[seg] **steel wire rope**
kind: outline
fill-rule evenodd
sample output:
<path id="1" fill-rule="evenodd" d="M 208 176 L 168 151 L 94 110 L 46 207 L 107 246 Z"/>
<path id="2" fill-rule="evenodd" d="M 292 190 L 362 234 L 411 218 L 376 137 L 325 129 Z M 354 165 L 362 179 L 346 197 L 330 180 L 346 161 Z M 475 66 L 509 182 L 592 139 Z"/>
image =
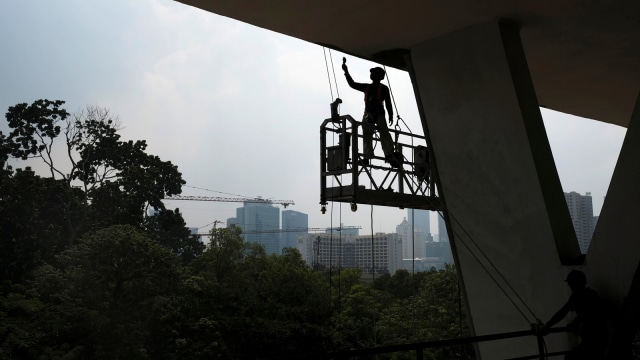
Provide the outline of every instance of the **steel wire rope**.
<path id="1" fill-rule="evenodd" d="M 458 331 L 458 337 L 462 337 L 462 297 L 460 283 L 458 277 L 456 277 L 457 279 L 456 284 L 458 295 L 458 314 L 459 320 L 458 318 L 459 324 Z M 464 350 L 466 355 L 466 347 L 462 349 Z"/>
<path id="2" fill-rule="evenodd" d="M 338 255 L 338 300 L 338 319 L 339 325 L 341 322 L 341 284 L 342 250 L 342 202 L 339 205 L 339 221 L 340 227 L 338 247 L 339 252 Z M 336 94 L 337 98 L 341 97 L 339 96 L 339 88 L 336 77 L 335 73 L 335 69 L 333 61 L 331 49 L 329 49 L 329 55 L 331 63 L 331 67 L 334 79 L 335 89 L 336 87 Z M 340 181 L 342 184 L 342 174 L 340 174 Z"/>
<path id="3" fill-rule="evenodd" d="M 374 250 L 375 246 L 373 225 L 373 210 L 374 206 L 370 204 L 370 217 L 371 239 L 371 260 L 372 282 L 372 295 L 374 306 L 372 313 L 372 331 L 373 333 L 374 347 L 377 342 L 376 333 L 376 319 L 375 302 L 376 298 L 375 294 L 375 259 Z"/>
<path id="4" fill-rule="evenodd" d="M 326 49 L 323 45 L 323 50 L 325 65 L 328 79 L 330 90 L 332 103 L 334 101 L 332 84 L 331 83 L 331 78 L 329 73 L 329 69 L 326 54 Z"/>
<path id="5" fill-rule="evenodd" d="M 329 234 L 330 232 L 329 253 L 329 285 L 330 304 L 333 304 L 332 294 L 333 288 L 332 290 L 333 283 L 332 279 L 333 259 L 333 230 L 334 232 L 333 223 L 333 213 L 334 203 L 335 202 L 331 201 L 330 220 L 330 229 Z"/>
<path id="6" fill-rule="evenodd" d="M 385 65 L 382 66 L 386 74 L 389 87 L 390 94 L 392 101 L 396 114 L 396 120 L 395 131 L 401 131 L 400 122 L 403 123 L 407 130 L 411 135 L 411 149 L 414 149 L 414 138 L 413 133 L 408 125 L 400 115 L 399 112 L 392 89 L 391 81 Z M 397 148 L 399 133 L 396 132 L 396 139 L 395 144 Z M 414 153 L 413 151 L 411 155 L 412 162 L 416 163 L 415 162 Z"/>
<path id="7" fill-rule="evenodd" d="M 392 90 L 392 88 L 390 78 L 387 72 L 386 66 L 383 63 L 383 68 L 385 72 L 387 75 L 387 81 L 389 85 L 389 88 L 392 101 L 394 108 L 396 112 L 396 115 L 398 119 L 401 119 L 398 111 L 394 96 Z"/>
<path id="8" fill-rule="evenodd" d="M 341 282 L 342 260 L 342 252 L 343 254 L 342 243 L 342 203 L 340 203 L 339 212 L 340 231 L 339 236 L 339 243 L 338 250 L 339 248 L 338 261 L 338 316 L 338 323 L 341 324 Z"/>
<path id="9" fill-rule="evenodd" d="M 335 70 L 333 62 L 331 49 L 329 49 L 329 53 L 331 64 L 332 71 L 334 79 L 335 86 L 336 88 L 336 92 L 337 98 L 340 98 L 338 86 L 336 77 L 335 72 Z M 333 102 L 333 99 L 332 100 Z"/>
<path id="10" fill-rule="evenodd" d="M 529 324 L 531 321 L 524 313 L 507 292 L 497 280 L 475 254 L 471 248 L 461 239 L 458 239 L 463 246 L 469 251 L 472 256 L 485 271 L 494 283 L 501 291 L 505 296 L 512 304 L 515 308 L 523 317 Z"/>
<path id="11" fill-rule="evenodd" d="M 409 126 L 400 115 L 393 93 L 392 88 L 391 80 L 385 65 L 383 63 L 383 68 L 387 76 L 387 81 L 389 85 L 389 90 L 396 116 L 396 121 L 395 130 L 397 131 L 401 130 L 400 122 L 402 122 L 410 134 L 411 144 L 411 149 L 415 149 L 414 142 L 414 135 Z M 411 221 L 412 225 L 411 232 L 412 230 L 412 285 L 415 280 L 415 216 L 414 218 L 415 209 L 411 209 L 411 213 L 412 217 Z M 414 283 L 414 300 L 411 304 L 412 311 L 412 327 L 415 332 L 415 297 L 417 294 L 417 288 Z M 395 146 L 398 147 L 399 133 L 396 132 Z M 412 150 L 411 158 L 413 163 L 415 163 L 414 152 Z M 403 181 L 403 179 L 399 179 L 399 181 Z"/>
<path id="12" fill-rule="evenodd" d="M 534 318 L 535 320 L 539 319 L 533 311 L 527 304 L 504 276 L 502 273 L 486 254 L 479 245 L 475 242 L 471 236 L 462 225 L 460 221 L 454 216 L 454 214 L 449 211 L 450 216 L 456 221 L 464 233 L 486 259 L 496 272 L 518 299 L 524 306 Z"/>
<path id="13" fill-rule="evenodd" d="M 338 257 L 338 321 L 341 322 L 341 262 L 342 258 L 341 254 L 342 246 L 342 204 L 340 204 L 339 211 L 340 230 L 339 239 L 339 249 L 340 251 Z M 333 281 L 332 277 L 333 259 L 333 216 L 334 200 L 331 201 L 330 220 L 330 226 L 331 228 L 330 233 L 329 266 L 329 275 L 330 303 L 332 303 L 332 291 Z M 332 102 L 334 101 L 333 90 L 331 83 L 331 77 L 329 72 L 329 68 L 326 56 L 326 48 L 323 47 L 324 60 L 329 84 Z M 329 49 L 329 53 L 336 90 L 337 97 L 339 98 L 339 90 L 335 74 L 335 70 L 332 57 L 331 49 Z M 333 144 L 335 147 L 335 132 L 332 132 L 332 138 Z M 332 187 L 335 180 L 332 176 Z M 342 174 L 340 174 L 341 183 L 342 181 Z"/>
<path id="14" fill-rule="evenodd" d="M 385 65 L 382 66 L 384 70 L 387 75 L 387 81 L 389 85 L 389 89 L 394 109 L 395 109 L 396 115 L 396 127 L 400 128 L 399 127 L 400 120 L 401 121 L 402 121 L 407 129 L 409 133 L 413 134 L 411 130 L 404 120 L 401 117 L 399 113 L 397 105 L 395 101 L 395 98 L 393 94 L 391 82 L 389 74 L 387 73 L 387 69 Z M 413 141 L 413 137 L 412 135 L 412 139 Z"/>
<path id="15" fill-rule="evenodd" d="M 335 202 L 331 201 L 330 214 L 330 220 L 329 243 L 329 302 L 331 306 L 333 302 L 332 299 L 332 274 L 333 236 L 333 211 L 334 203 Z M 322 46 L 323 50 L 326 72 L 330 90 L 331 100 L 333 103 L 334 99 L 333 92 L 333 88 L 331 82 L 331 77 L 329 72 L 329 68 L 326 55 L 326 48 Z M 332 142 L 335 146 L 335 132 L 332 131 Z M 319 240 L 317 244 L 318 248 L 318 255 L 319 253 L 320 244 Z M 334 180 L 332 176 L 332 187 L 334 184 Z M 322 156 L 326 156 L 323 153 Z"/>
<path id="16" fill-rule="evenodd" d="M 524 313 L 516 303 L 511 297 L 505 289 L 497 280 L 469 246 L 461 237 L 457 237 L 457 240 L 460 240 L 460 243 L 468 250 L 471 255 L 477 262 L 500 290 L 505 296 L 509 301 L 528 323 L 532 323 L 530 319 Z M 456 235 L 460 234 L 454 229 L 450 230 Z M 440 216 L 444 219 L 443 215 L 441 213 Z M 495 269 L 498 273 L 500 272 L 496 269 Z M 534 314 L 534 318 L 537 319 L 535 316 Z M 527 305 L 523 303 L 526 306 Z"/>
<path id="17" fill-rule="evenodd" d="M 501 271 L 497 267 L 480 247 L 473 239 L 458 219 L 449 210 L 449 215 L 455 220 L 465 234 L 485 258 L 508 287 L 534 318 L 534 322 L 540 322 L 540 320 L 518 293 L 511 285 L 507 279 L 503 276 Z M 466 243 L 459 237 L 464 246 L 465 246 L 492 279 L 496 285 L 500 288 L 503 293 L 525 319 L 530 323 L 534 323 L 529 320 L 501 286 L 498 283 L 480 261 Z M 544 349 L 544 358 L 547 359 L 546 352 L 547 354 L 547 348 L 546 341 L 542 337 L 542 342 Z"/>
<path id="18" fill-rule="evenodd" d="M 412 237 L 412 275 L 411 279 L 412 279 L 411 283 L 413 287 L 413 299 L 411 302 L 412 326 L 412 329 L 415 334 L 415 322 L 416 318 L 415 313 L 415 297 L 417 294 L 417 289 L 415 285 L 415 209 L 411 209 L 411 221 L 412 227 L 411 225 Z"/>
<path id="19" fill-rule="evenodd" d="M 221 221 L 215 220 L 214 221 L 202 226 L 198 227 L 197 229 L 199 230 L 203 228 L 208 227 L 210 225 L 217 223 L 221 223 Z"/>
<path id="20" fill-rule="evenodd" d="M 249 199 L 254 199 L 254 197 L 247 196 L 230 193 L 223 192 L 209 189 L 198 187 L 187 185 L 182 185 L 185 187 L 212 192 L 218 193 L 221 194 L 229 195 L 246 198 Z"/>

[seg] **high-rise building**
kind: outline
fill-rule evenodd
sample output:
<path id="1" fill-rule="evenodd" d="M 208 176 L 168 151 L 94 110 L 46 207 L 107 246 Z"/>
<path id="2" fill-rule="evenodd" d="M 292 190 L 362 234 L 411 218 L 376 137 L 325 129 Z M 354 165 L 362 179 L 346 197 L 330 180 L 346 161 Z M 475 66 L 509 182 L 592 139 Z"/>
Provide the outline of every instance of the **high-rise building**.
<path id="1" fill-rule="evenodd" d="M 376 274 L 387 273 L 394 274 L 397 270 L 402 268 L 402 239 L 396 234 L 389 234 L 379 233 L 372 236 L 358 236 L 355 240 L 355 258 L 357 266 L 363 269 L 363 273 L 367 273 L 372 274 L 374 269 Z"/>
<path id="2" fill-rule="evenodd" d="M 449 242 L 449 239 L 446 224 L 444 220 L 442 212 L 438 212 L 438 241 L 441 242 Z"/>
<path id="3" fill-rule="evenodd" d="M 427 242 L 426 247 L 426 259 L 438 259 L 437 261 L 442 264 L 453 263 L 453 258 L 450 243 L 445 241 L 439 242 Z"/>
<path id="4" fill-rule="evenodd" d="M 587 192 L 584 196 L 576 192 L 565 193 L 564 194 L 573 224 L 577 239 L 582 253 L 584 254 L 587 252 L 595 227 L 593 212 L 591 192 Z"/>
<path id="5" fill-rule="evenodd" d="M 297 240 L 298 236 L 306 234 L 308 230 L 296 231 L 289 231 L 293 229 L 308 229 L 308 214 L 292 210 L 282 210 L 282 229 L 283 231 L 281 235 L 281 248 L 290 247 L 297 248 Z"/>
<path id="6" fill-rule="evenodd" d="M 299 236 L 297 240 L 297 248 L 304 260 L 311 266 L 316 269 L 333 267 L 340 268 L 356 268 L 354 250 L 354 243 L 355 235 L 341 234 L 337 232 L 333 233 L 324 233 L 308 234 Z"/>
<path id="7" fill-rule="evenodd" d="M 298 249 L 307 263 L 315 268 L 339 267 L 344 268 L 361 268 L 365 274 L 372 274 L 375 267 L 375 274 L 388 273 L 392 274 L 402 267 L 402 240 L 397 234 L 383 234 L 356 236 L 347 234 L 343 235 L 327 233 L 320 234 L 309 234 L 298 237 Z"/>
<path id="8" fill-rule="evenodd" d="M 340 227 L 340 232 L 344 235 L 351 235 L 358 236 L 359 234 L 359 229 L 354 227 L 355 228 L 343 228 L 343 224 L 341 222 Z M 335 232 L 338 230 L 334 227 L 328 227 L 330 228 L 325 228 L 325 232 L 328 233 Z"/>
<path id="9" fill-rule="evenodd" d="M 227 223 L 233 223 L 240 227 L 243 232 L 242 236 L 245 242 L 262 244 L 267 254 L 279 254 L 281 250 L 280 243 L 280 233 L 278 232 L 280 224 L 280 209 L 270 204 L 262 203 L 249 203 L 245 202 L 242 207 L 236 209 L 236 218 L 228 219 Z"/>
<path id="10" fill-rule="evenodd" d="M 403 259 L 409 259 L 414 258 L 413 254 L 412 239 L 412 227 L 405 217 L 400 224 L 396 226 L 396 233 L 401 237 L 402 245 L 402 253 Z"/>
<path id="11" fill-rule="evenodd" d="M 421 209 L 407 209 L 407 220 L 415 229 L 419 229 L 422 232 L 426 234 L 431 234 L 430 225 L 430 211 Z"/>
<path id="12" fill-rule="evenodd" d="M 396 232 L 401 238 L 402 244 L 402 255 L 403 259 L 425 258 L 426 254 L 425 249 L 425 244 L 429 237 L 421 228 L 413 228 L 407 218 L 404 218 L 401 224 L 397 225 Z"/>

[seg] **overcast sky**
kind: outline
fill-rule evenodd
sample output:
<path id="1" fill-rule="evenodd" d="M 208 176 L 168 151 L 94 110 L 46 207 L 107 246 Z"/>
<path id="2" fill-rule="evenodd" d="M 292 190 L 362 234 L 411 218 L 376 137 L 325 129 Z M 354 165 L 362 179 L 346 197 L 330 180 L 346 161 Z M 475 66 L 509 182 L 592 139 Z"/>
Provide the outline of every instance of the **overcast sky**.
<path id="1" fill-rule="evenodd" d="M 363 206 L 354 214 L 347 205 L 335 204 L 333 212 L 321 216 L 319 201 L 319 125 L 329 114 L 329 104 L 338 92 L 343 102 L 342 114 L 362 114 L 362 94 L 349 89 L 340 70 L 341 53 L 331 51 L 337 79 L 330 89 L 322 47 L 167 0 L 84 0 L 34 1 L 0 0 L 0 110 L 4 113 L 9 106 L 42 98 L 65 100 L 67 111 L 74 112 L 88 105 L 106 107 L 121 119 L 123 139 L 146 139 L 149 152 L 177 165 L 188 185 L 183 191 L 184 195 L 225 196 L 242 195 L 296 201 L 289 209 L 309 213 L 309 227 L 322 227 L 340 224 L 362 226 L 364 234 L 370 231 L 371 207 Z M 543 115 L 564 191 L 592 192 L 595 214 L 599 213 L 624 136 L 625 128 L 544 110 Z M 171 201 L 168 206 L 181 208 L 188 226 L 199 227 L 235 216 L 235 210 L 241 203 Z M 400 114 L 412 131 L 422 133 L 412 88 L 407 73 L 389 69 L 388 77 Z M 373 231 L 393 232 L 406 214 L 406 210 L 373 207 Z M 366 82 L 372 63 L 348 56 L 351 73 L 357 81 Z M 0 130 L 7 132 L 6 120 L 2 119 Z M 334 81 L 328 56 L 330 78 Z"/>

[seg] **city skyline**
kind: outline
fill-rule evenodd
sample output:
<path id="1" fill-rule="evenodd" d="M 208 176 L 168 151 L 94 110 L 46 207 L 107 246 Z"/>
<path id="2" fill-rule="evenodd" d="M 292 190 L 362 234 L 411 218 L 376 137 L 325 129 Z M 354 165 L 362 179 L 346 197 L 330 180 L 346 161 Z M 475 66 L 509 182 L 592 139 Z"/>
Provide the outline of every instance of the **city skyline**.
<path id="1" fill-rule="evenodd" d="M 349 250 L 344 254 L 344 241 L 351 243 L 357 238 L 369 238 L 370 235 L 358 236 L 358 229 L 348 228 L 341 232 L 332 233 L 330 228 L 326 228 L 325 233 L 297 231 L 288 231 L 308 228 L 308 214 L 292 210 L 282 210 L 282 216 L 274 216 L 277 207 L 267 204 L 259 204 L 245 203 L 243 207 L 236 209 L 237 217 L 228 219 L 228 223 L 238 225 L 258 234 L 244 235 L 246 241 L 262 244 L 268 253 L 281 253 L 284 247 L 297 248 L 311 267 L 316 266 L 318 261 L 326 266 L 334 262 L 346 267 L 358 267 L 353 260 L 344 260 L 343 256 L 353 256 Z M 402 267 L 414 271 L 424 271 L 433 267 L 440 268 L 445 263 L 453 261 L 448 236 L 443 218 L 437 212 L 433 212 L 437 219 L 436 232 L 425 232 L 425 227 L 418 224 L 431 224 L 431 211 L 407 209 L 406 217 L 396 227 L 395 232 L 389 233 L 378 232 L 377 236 L 394 234 L 399 236 L 398 250 L 402 256 Z M 597 221 L 598 216 L 593 216 L 591 193 L 587 192 L 583 195 L 573 191 L 564 193 L 565 198 L 579 245 L 582 253 L 586 255 Z M 262 214 L 268 219 L 281 219 L 281 232 L 274 234 L 274 225 L 262 226 L 264 222 L 274 222 L 261 219 Z M 316 260 L 319 243 L 313 242 L 315 238 L 323 240 L 324 260 Z M 247 204 L 255 223 L 247 223 L 244 216 L 247 212 Z M 414 221 L 415 226 L 407 220 L 408 216 Z M 260 230 L 266 230 L 264 234 L 260 234 Z M 336 242 L 330 242 L 335 236 Z M 334 260 L 329 260 L 328 256 Z"/>
<path id="2" fill-rule="evenodd" d="M 212 14 L 173 1 L 145 0 L 134 2 L 117 0 L 107 3 L 68 1 L 58 3 L 0 2 L 0 27 L 5 35 L 0 40 L 5 55 L 0 73 L 0 109 L 43 98 L 66 100 L 66 110 L 74 112 L 90 104 L 105 107 L 120 118 L 123 140 L 146 139 L 148 152 L 177 165 L 188 185 L 183 190 L 184 195 L 218 196 L 219 192 L 244 196 L 294 200 L 296 204 L 286 209 L 307 213 L 310 227 L 334 227 L 339 224 L 362 226 L 361 234 L 380 232 L 391 233 L 406 215 L 406 210 L 362 205 L 356 213 L 350 212 L 348 204 L 330 204 L 325 215 L 320 214 L 319 195 L 319 126 L 329 115 L 329 104 L 338 95 L 343 101 L 340 113 L 356 115 L 362 113 L 362 95 L 348 88 L 339 66 L 342 56 L 347 57 L 351 73 L 356 81 L 365 81 L 373 63 L 334 51 L 323 51 L 322 47 Z M 542 113 L 564 192 L 592 193 L 594 216 L 599 213 L 626 129 L 594 121 L 585 121 L 572 116 L 543 109 Z M 168 209 L 180 208 L 188 226 L 206 232 L 217 222 L 234 216 L 237 204 L 227 203 L 166 201 Z M 413 131 L 423 133 L 409 77 L 406 72 L 388 68 L 384 83 L 391 85 L 397 107 L 396 111 Z M 6 133 L 8 128 L 3 120 L 0 130 Z M 29 163 L 43 175 L 42 167 Z M 28 164 L 13 162 L 14 166 L 22 167 Z M 438 222 L 431 216 L 431 228 Z M 59 146 L 57 156 L 64 156 Z"/>

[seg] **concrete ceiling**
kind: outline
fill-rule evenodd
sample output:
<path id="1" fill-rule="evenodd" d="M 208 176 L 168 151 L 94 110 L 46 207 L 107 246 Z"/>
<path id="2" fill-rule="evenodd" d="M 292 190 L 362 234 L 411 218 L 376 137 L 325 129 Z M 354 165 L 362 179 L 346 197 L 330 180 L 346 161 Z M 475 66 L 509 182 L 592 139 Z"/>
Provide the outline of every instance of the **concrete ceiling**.
<path id="1" fill-rule="evenodd" d="M 314 1 L 292 0 L 177 0 L 210 12 L 388 65 L 400 68 L 404 67 L 402 54 L 406 53 L 414 46 L 433 38 L 473 25 L 505 18 L 521 23 L 521 37 L 540 105 L 558 111 L 627 127 L 640 87 L 640 0 L 467 0 L 336 0 Z"/>

